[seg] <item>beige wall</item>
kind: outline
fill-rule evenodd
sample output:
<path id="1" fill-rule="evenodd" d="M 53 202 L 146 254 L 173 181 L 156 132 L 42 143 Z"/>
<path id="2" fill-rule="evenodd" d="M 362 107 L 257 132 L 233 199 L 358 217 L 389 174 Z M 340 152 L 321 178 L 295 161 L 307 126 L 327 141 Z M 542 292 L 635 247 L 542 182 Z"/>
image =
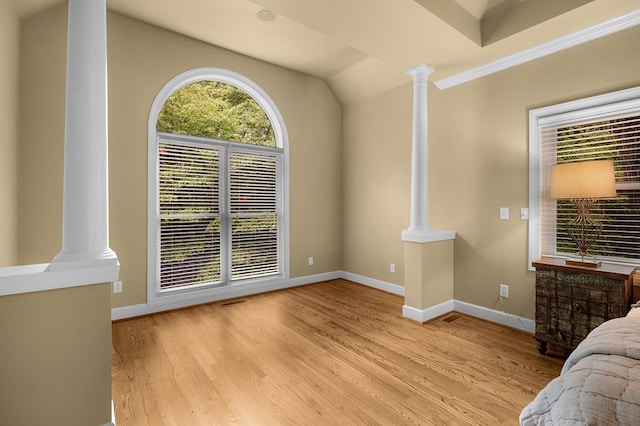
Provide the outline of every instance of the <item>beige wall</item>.
<path id="1" fill-rule="evenodd" d="M 145 303 L 147 279 L 147 126 L 150 107 L 160 89 L 172 78 L 189 69 L 200 67 L 226 68 L 244 75 L 258 84 L 273 100 L 282 114 L 289 133 L 290 161 L 290 225 L 291 276 L 295 277 L 339 270 L 341 266 L 341 186 L 340 151 L 341 108 L 323 81 L 259 61 L 118 15 L 108 13 L 110 227 L 110 244 L 119 257 L 124 292 L 113 297 L 114 307 Z M 22 93 L 24 103 L 22 129 L 20 172 L 22 197 L 20 204 L 20 263 L 48 262 L 60 249 L 62 166 L 64 130 L 64 106 L 66 31 L 66 7 L 61 5 L 25 21 L 22 54 L 24 63 Z M 313 256 L 315 261 L 312 267 L 307 266 L 308 256 Z M 30 124 L 36 118 L 39 126 Z"/>
<path id="2" fill-rule="evenodd" d="M 17 214 L 18 174 L 18 118 L 19 42 L 20 26 L 18 17 L 11 3 L 7 0 L 0 0 L 0 207 L 0 267 L 18 264 Z"/>
<path id="3" fill-rule="evenodd" d="M 411 146 L 412 124 L 412 87 L 408 84 L 364 102 L 344 108 L 343 121 L 343 270 L 353 273 L 400 285 L 404 284 L 404 267 L 403 242 L 400 237 L 402 230 L 409 227 Z M 390 273 L 390 263 L 396 264 L 396 273 Z"/>
<path id="4" fill-rule="evenodd" d="M 56 7 L 54 15 L 56 20 L 50 19 L 47 12 L 22 21 L 20 98 L 19 191 L 19 264 L 47 263 L 61 250 L 63 160 L 64 152 L 66 49 L 66 7 Z"/>
<path id="5" fill-rule="evenodd" d="M 637 27 L 542 59 L 443 91 L 431 85 L 429 89 L 429 156 L 430 224 L 433 229 L 456 230 L 454 282 L 454 299 L 499 310 L 498 289 L 500 283 L 510 284 L 510 296 L 504 306 L 508 312 L 529 318 L 534 318 L 534 274 L 527 269 L 528 222 L 519 219 L 520 208 L 528 205 L 528 109 L 640 85 L 640 55 L 635 54 L 640 46 L 640 28 Z M 402 274 L 391 279 L 386 265 L 391 259 L 401 259 L 400 229 L 409 224 L 410 136 L 412 92 L 411 82 L 372 99 L 346 108 L 344 112 L 345 177 L 344 188 L 344 269 L 378 279 L 402 283 Z M 511 220 L 499 221 L 499 207 L 510 207 Z"/>
<path id="6" fill-rule="evenodd" d="M 2 382 L 0 389 L 0 411 L 2 424 L 20 426 L 42 425 L 79 426 L 106 424 L 111 421 L 111 330 L 110 282 L 95 285 L 0 297 L 0 375 Z"/>

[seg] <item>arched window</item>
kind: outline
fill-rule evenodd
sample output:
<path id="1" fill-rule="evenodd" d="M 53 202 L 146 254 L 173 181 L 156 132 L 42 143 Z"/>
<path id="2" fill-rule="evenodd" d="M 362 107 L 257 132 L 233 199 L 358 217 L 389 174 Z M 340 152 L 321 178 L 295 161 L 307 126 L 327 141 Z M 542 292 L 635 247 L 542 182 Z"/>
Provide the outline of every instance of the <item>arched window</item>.
<path id="1" fill-rule="evenodd" d="M 244 77 L 227 70 L 207 68 L 188 71 L 175 78 L 164 87 L 154 101 L 149 120 L 149 191 L 148 294 L 150 303 L 170 300 L 172 295 L 193 294 L 196 302 L 235 284 L 267 282 L 287 278 L 286 156 L 286 131 L 281 117 L 274 104 L 257 85 Z"/>

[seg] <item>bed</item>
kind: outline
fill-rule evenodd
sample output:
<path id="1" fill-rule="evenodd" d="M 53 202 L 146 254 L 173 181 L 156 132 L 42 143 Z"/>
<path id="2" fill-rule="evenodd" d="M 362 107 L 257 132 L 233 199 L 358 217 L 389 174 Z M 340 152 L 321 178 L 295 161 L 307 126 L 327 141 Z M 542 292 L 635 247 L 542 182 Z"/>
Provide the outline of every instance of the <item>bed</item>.
<path id="1" fill-rule="evenodd" d="M 626 317 L 613 319 L 601 324 L 588 335 L 568 357 L 562 369 L 560 376 L 551 381 L 521 413 L 520 424 L 525 426 L 538 425 L 640 425 L 640 308 L 634 308 Z"/>

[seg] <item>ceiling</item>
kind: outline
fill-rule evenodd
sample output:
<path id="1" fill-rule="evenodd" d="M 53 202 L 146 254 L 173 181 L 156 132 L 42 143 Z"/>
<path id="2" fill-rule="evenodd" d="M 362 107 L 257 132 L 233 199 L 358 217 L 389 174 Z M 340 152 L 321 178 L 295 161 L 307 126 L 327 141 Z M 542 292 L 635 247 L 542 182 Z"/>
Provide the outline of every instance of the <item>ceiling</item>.
<path id="1" fill-rule="evenodd" d="M 640 0 L 301 0 L 107 0 L 107 7 L 112 11 L 222 47 L 326 80 L 332 90 L 343 104 L 369 97 L 409 81 L 406 70 L 422 62 L 436 69 L 430 80 L 434 81 L 471 69 L 640 8 Z M 21 17 L 25 18 L 64 0 L 11 0 Z M 261 20 L 257 13 L 261 8 L 271 11 L 272 20 Z"/>

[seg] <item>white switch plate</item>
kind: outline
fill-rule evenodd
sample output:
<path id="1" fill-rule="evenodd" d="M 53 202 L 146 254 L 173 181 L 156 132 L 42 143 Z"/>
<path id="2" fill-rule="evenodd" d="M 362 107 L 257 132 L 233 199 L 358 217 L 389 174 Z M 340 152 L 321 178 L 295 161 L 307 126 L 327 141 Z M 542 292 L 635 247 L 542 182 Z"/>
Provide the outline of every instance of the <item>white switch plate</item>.
<path id="1" fill-rule="evenodd" d="M 528 208 L 521 208 L 521 211 L 520 216 L 521 220 L 528 220 L 529 218 L 529 212 Z"/>
<path id="2" fill-rule="evenodd" d="M 509 208 L 505 207 L 501 207 L 500 210 L 500 220 L 508 220 L 509 218 Z"/>
<path id="3" fill-rule="evenodd" d="M 113 283 L 113 293 L 122 293 L 122 281 L 116 281 L 114 282 Z"/>
<path id="4" fill-rule="evenodd" d="M 314 260 L 313 257 L 309 257 L 308 260 L 308 265 L 311 266 L 314 264 Z"/>
<path id="5" fill-rule="evenodd" d="M 393 263 L 391 263 L 390 266 L 390 271 L 391 273 L 395 273 L 396 267 L 397 266 Z"/>

